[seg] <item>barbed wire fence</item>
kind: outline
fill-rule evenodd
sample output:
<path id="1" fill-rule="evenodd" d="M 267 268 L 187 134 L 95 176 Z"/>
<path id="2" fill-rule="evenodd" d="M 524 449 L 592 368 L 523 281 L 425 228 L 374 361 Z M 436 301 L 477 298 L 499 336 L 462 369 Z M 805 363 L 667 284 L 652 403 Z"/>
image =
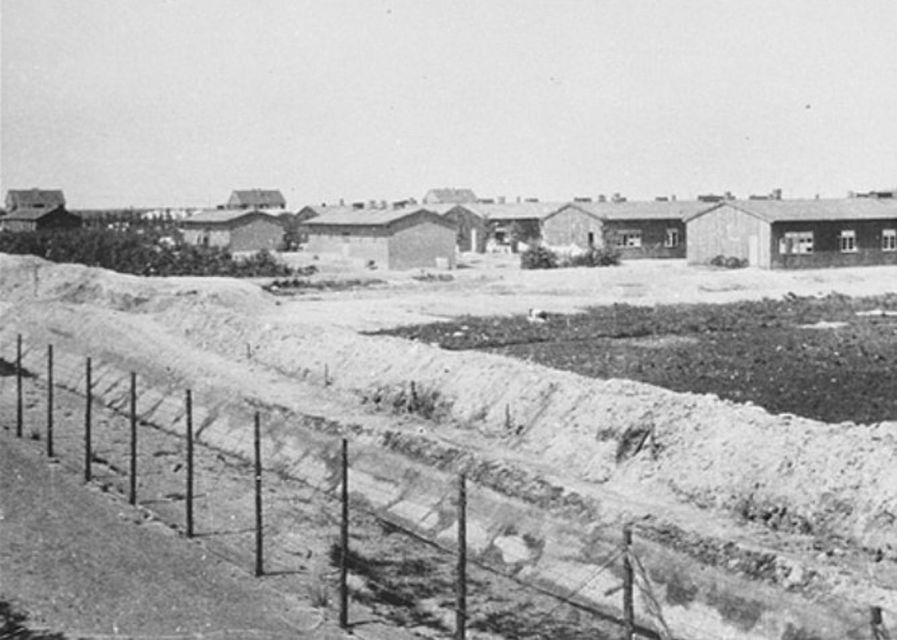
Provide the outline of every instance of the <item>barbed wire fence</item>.
<path id="1" fill-rule="evenodd" d="M 199 439 L 202 432 L 220 416 L 197 405 L 193 390 L 153 381 L 143 385 L 136 371 L 123 372 L 117 364 L 28 343 L 9 329 L 0 329 L 0 362 L 6 379 L 15 379 L 15 436 L 45 442 L 47 456 L 106 490 L 117 485 L 130 504 L 165 520 L 186 537 L 251 534 L 254 538 L 253 573 L 257 577 L 285 571 L 283 565 L 265 558 L 265 536 L 283 534 L 281 524 L 265 521 L 265 474 L 273 473 L 326 500 L 316 515 L 340 533 L 335 559 L 339 567 L 339 626 L 349 628 L 350 592 L 347 579 L 353 559 L 348 531 L 354 514 L 371 518 L 383 527 L 422 542 L 455 560 L 455 639 L 464 640 L 469 619 L 466 568 L 471 565 L 511 581 L 532 592 L 552 599 L 556 603 L 537 618 L 537 626 L 551 617 L 560 607 L 572 607 L 620 628 L 625 639 L 674 640 L 649 574 L 632 545 L 633 523 L 624 523 L 621 544 L 566 590 L 533 583 L 488 562 L 468 556 L 466 521 L 467 479 L 459 473 L 451 499 L 458 524 L 455 543 L 422 535 L 422 524 L 434 518 L 435 505 L 404 522 L 387 516 L 364 500 L 351 498 L 353 488 L 365 495 L 375 495 L 380 489 L 351 471 L 349 439 L 341 435 L 321 434 L 338 454 L 339 482 L 312 482 L 276 461 L 265 466 L 261 411 L 257 409 L 227 450 Z M 194 454 L 197 444 L 201 450 L 215 453 L 216 464 L 241 469 L 253 480 L 253 525 L 234 524 L 234 514 L 211 502 L 219 482 L 197 477 Z M 62 429 L 55 418 L 54 387 L 84 398 L 84 425 L 81 435 L 71 428 Z M 622 575 L 619 585 L 605 592 L 606 597 L 621 591 L 621 611 L 613 611 L 595 605 L 584 596 L 599 577 L 617 567 Z M 879 607 L 870 608 L 870 637 L 876 640 L 891 640 Z M 176 463 L 138 465 L 143 440 L 157 448 L 151 457 L 175 458 Z M 43 405 L 47 408 L 45 425 L 25 420 L 25 411 Z M 555 586 L 570 583 L 569 576 L 543 569 L 544 578 Z M 95 408 L 111 412 L 111 418 L 103 418 L 105 430 L 102 439 L 97 438 Z M 393 587 L 368 573 L 365 581 L 386 593 Z M 233 554 L 211 551 L 232 562 L 245 563 L 245 553 Z M 641 596 L 641 624 L 636 620 L 634 595 Z M 148 498 L 142 498 L 139 491 L 148 486 L 161 487 Z M 183 501 L 182 521 L 170 506 Z M 691 628 L 692 637 L 702 637 L 701 629 Z M 689 627 L 677 620 L 677 628 Z"/>

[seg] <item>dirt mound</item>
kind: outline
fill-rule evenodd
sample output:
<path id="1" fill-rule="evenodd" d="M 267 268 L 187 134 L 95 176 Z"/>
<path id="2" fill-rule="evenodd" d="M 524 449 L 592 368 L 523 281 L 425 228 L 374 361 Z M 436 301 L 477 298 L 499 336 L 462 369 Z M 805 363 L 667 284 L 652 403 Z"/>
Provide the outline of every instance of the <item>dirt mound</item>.
<path id="1" fill-rule="evenodd" d="M 469 430 L 502 451 L 536 460 L 545 472 L 579 482 L 598 483 L 625 492 L 627 488 L 676 494 L 680 499 L 704 508 L 732 512 L 775 528 L 803 533 L 834 534 L 897 558 L 897 466 L 897 423 L 830 425 L 785 415 L 775 417 L 757 407 L 721 401 L 717 397 L 681 394 L 626 380 L 597 380 L 491 354 L 446 351 L 427 345 L 282 319 L 275 300 L 252 284 L 225 279 L 154 279 L 131 277 L 73 265 L 54 265 L 35 259 L 0 256 L 0 296 L 14 306 L 34 302 L 65 307 L 73 327 L 92 314 L 98 324 L 82 324 L 80 331 L 104 331 L 103 313 L 141 314 L 152 324 L 145 331 L 150 344 L 141 357 L 173 351 L 183 341 L 231 362 L 250 360 L 293 378 L 324 383 L 325 378 L 338 389 L 356 394 L 360 402 L 388 391 L 408 390 L 413 382 L 419 394 L 437 394 L 453 426 Z M 22 320 L 14 313 L 2 313 L 4 322 Z M 114 350 L 115 333 L 106 333 L 104 339 Z M 39 313 L 26 314 L 39 322 Z"/>

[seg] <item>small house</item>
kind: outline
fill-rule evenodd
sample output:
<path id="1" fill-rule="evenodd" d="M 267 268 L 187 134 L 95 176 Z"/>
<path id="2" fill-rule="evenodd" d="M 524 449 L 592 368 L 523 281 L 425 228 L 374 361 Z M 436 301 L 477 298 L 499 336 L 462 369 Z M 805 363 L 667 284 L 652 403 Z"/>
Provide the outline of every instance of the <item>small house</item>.
<path id="1" fill-rule="evenodd" d="M 360 260 L 393 270 L 442 267 L 455 268 L 456 229 L 453 223 L 434 212 L 426 209 L 332 209 L 325 212 L 306 221 L 304 225 L 308 237 L 307 252 L 318 254 L 336 254 L 347 258 Z"/>
<path id="2" fill-rule="evenodd" d="M 181 222 L 185 243 L 201 246 L 219 247 L 235 252 L 267 250 L 272 251 L 280 249 L 283 245 L 285 229 L 284 221 L 278 216 L 283 212 L 275 209 L 270 211 L 254 210 L 250 211 L 240 210 L 216 209 L 201 211 L 185 219 Z"/>
<path id="3" fill-rule="evenodd" d="M 79 229 L 83 226 L 83 219 L 78 215 L 68 211 L 62 206 L 57 206 L 53 208 L 28 208 L 18 207 L 13 211 L 8 211 L 4 216 L 0 217 L 0 230 L 14 232 L 20 232 Z"/>
<path id="4" fill-rule="evenodd" d="M 468 252 L 485 253 L 489 234 L 487 220 L 475 207 L 463 204 L 454 205 L 443 205 L 444 209 L 438 212 L 455 226 L 457 230 L 456 246 L 460 252 Z"/>
<path id="5" fill-rule="evenodd" d="M 272 209 L 286 209 L 286 202 L 284 197 L 279 190 L 252 189 L 250 190 L 237 190 L 233 191 L 225 206 L 228 209 L 257 209 L 261 210 Z"/>
<path id="6" fill-rule="evenodd" d="M 541 238 L 546 246 L 582 250 L 594 247 L 598 248 L 613 247 L 626 259 L 641 258 L 684 258 L 686 253 L 686 232 L 684 218 L 696 212 L 704 210 L 713 205 L 701 202 L 666 200 L 644 201 L 574 202 L 563 206 L 543 219 L 541 225 Z"/>
<path id="7" fill-rule="evenodd" d="M 50 190 L 34 188 L 25 190 L 8 190 L 5 202 L 7 213 L 11 213 L 21 209 L 32 209 L 30 210 L 43 209 L 49 210 L 65 207 L 65 198 L 62 190 Z"/>
<path id="8" fill-rule="evenodd" d="M 542 232 L 542 221 L 562 207 L 565 203 L 560 203 L 524 201 L 511 203 L 483 203 L 467 206 L 486 220 L 487 227 L 490 241 L 495 245 L 509 247 L 511 251 L 516 252 L 518 243 L 534 244 L 540 241 Z"/>
<path id="9" fill-rule="evenodd" d="M 687 258 L 688 264 L 706 264 L 718 256 L 746 261 L 749 265 L 764 268 L 806 268 L 884 264 L 897 264 L 897 200 L 890 198 L 849 198 L 845 199 L 770 200 L 726 201 L 704 211 L 695 213 L 685 219 L 688 235 Z"/>

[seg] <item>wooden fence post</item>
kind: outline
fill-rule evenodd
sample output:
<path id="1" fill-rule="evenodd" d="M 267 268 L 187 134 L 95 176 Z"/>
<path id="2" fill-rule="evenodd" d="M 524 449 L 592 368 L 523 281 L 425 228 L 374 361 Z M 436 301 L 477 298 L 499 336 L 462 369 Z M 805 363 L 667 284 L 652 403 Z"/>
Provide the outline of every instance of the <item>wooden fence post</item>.
<path id="1" fill-rule="evenodd" d="M 870 622 L 873 640 L 889 640 L 890 637 L 887 630 L 884 626 L 881 606 L 870 606 Z"/>
<path id="2" fill-rule="evenodd" d="M 136 373 L 131 371 L 130 380 L 130 479 L 129 502 L 131 505 L 135 505 L 137 500 L 137 430 L 136 399 L 137 395 L 136 388 Z"/>
<path id="3" fill-rule="evenodd" d="M 22 373 L 22 335 L 17 333 L 16 371 L 16 393 L 17 397 L 16 432 L 17 437 L 21 438 L 23 434 L 23 396 Z"/>
<path id="4" fill-rule="evenodd" d="M 188 538 L 192 538 L 194 534 L 193 509 L 193 432 L 192 409 L 192 393 L 190 389 L 186 389 L 186 472 L 187 476 L 186 497 L 186 530 Z"/>
<path id="5" fill-rule="evenodd" d="M 631 523 L 626 523 L 623 527 L 623 604 L 624 640 L 632 640 L 635 638 L 634 631 L 635 627 L 634 614 L 633 585 L 633 569 L 630 557 L 630 552 L 632 541 L 632 536 Z"/>
<path id="6" fill-rule="evenodd" d="M 467 550 L 466 539 L 466 510 L 467 506 L 466 489 L 466 479 L 463 473 L 458 477 L 458 555 L 456 581 L 456 607 L 455 636 L 456 640 L 464 640 L 465 634 L 467 614 L 466 589 L 466 569 L 467 563 L 466 554 Z"/>
<path id="7" fill-rule="evenodd" d="M 53 457 L 53 371 L 53 345 L 49 344 L 47 354 L 47 421 L 46 448 L 47 456 L 51 458 Z"/>
<path id="8" fill-rule="evenodd" d="M 262 474 L 261 457 L 260 434 L 260 413 L 256 410 L 254 418 L 254 447 L 255 469 L 255 504 L 256 526 L 256 555 L 255 574 L 258 578 L 263 575 L 263 546 L 262 529 L 263 525 L 262 516 Z"/>
<path id="9" fill-rule="evenodd" d="M 348 446 L 347 439 L 343 438 L 341 444 L 341 524 L 340 547 L 340 603 L 339 626 L 344 629 L 348 629 L 348 587 L 347 583 L 348 569 L 349 536 L 348 471 Z"/>
<path id="10" fill-rule="evenodd" d="M 85 421 L 84 425 L 85 449 L 85 457 L 84 478 L 85 482 L 90 482 L 92 478 L 92 443 L 91 439 L 92 419 L 92 367 L 91 358 L 87 356 L 85 367 L 85 393 L 86 397 L 85 406 Z"/>

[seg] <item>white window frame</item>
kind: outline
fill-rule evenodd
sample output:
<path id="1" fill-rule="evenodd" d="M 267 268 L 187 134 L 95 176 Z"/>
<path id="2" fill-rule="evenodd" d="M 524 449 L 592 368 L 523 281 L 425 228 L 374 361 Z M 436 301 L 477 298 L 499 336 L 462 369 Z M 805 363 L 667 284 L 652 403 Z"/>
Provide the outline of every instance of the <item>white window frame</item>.
<path id="1" fill-rule="evenodd" d="M 681 245 L 681 233 L 680 229 L 676 228 L 667 228 L 665 238 L 664 247 L 669 248 L 673 248 L 677 247 Z"/>
<path id="2" fill-rule="evenodd" d="M 783 255 L 806 255 L 814 253 L 814 231 L 791 231 L 783 233 L 779 243 L 779 253 Z"/>
<path id="3" fill-rule="evenodd" d="M 841 230 L 839 237 L 839 249 L 841 253 L 856 253 L 858 250 L 858 246 L 856 240 L 856 232 L 852 229 Z"/>
<path id="4" fill-rule="evenodd" d="M 621 230 L 616 233 L 616 240 L 615 245 L 619 248 L 642 248 L 642 230 Z"/>
<path id="5" fill-rule="evenodd" d="M 882 229 L 882 251 L 889 252 L 897 251 L 897 229 Z"/>

